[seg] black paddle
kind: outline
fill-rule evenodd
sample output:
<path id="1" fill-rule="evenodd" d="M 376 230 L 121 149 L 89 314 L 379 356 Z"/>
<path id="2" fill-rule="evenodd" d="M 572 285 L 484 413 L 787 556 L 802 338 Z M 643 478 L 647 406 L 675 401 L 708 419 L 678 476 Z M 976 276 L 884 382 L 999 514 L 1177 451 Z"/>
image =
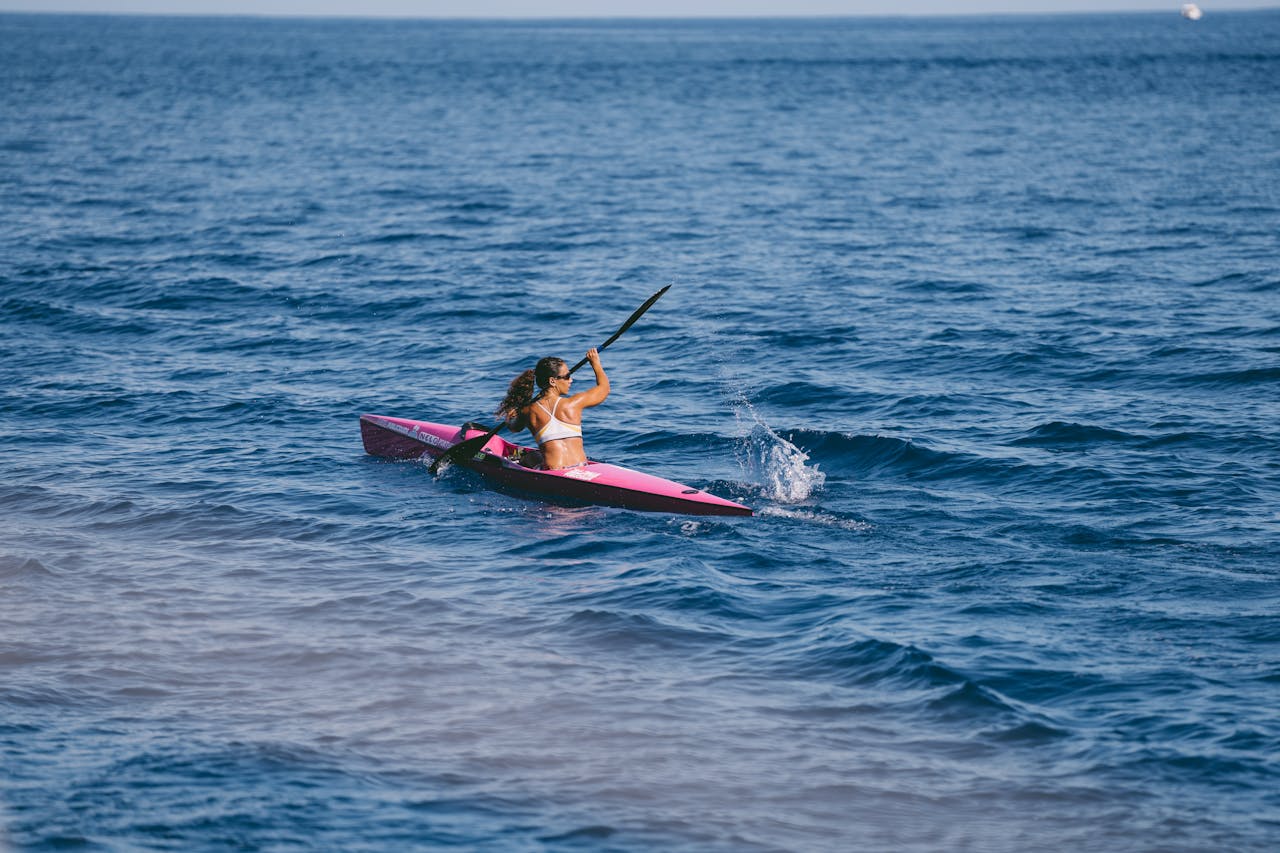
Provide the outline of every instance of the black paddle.
<path id="1" fill-rule="evenodd" d="M 473 456 L 499 431 L 505 426 L 505 422 L 501 422 L 482 435 L 465 440 L 452 446 L 433 462 L 428 471 L 434 476 L 446 462 L 450 463 Z M 635 323 L 672 285 L 667 285 L 651 296 L 635 311 L 630 316 L 618 330 L 596 349 L 602 351 L 615 341 Z M 584 357 L 568 371 L 570 375 L 588 362 Z"/>

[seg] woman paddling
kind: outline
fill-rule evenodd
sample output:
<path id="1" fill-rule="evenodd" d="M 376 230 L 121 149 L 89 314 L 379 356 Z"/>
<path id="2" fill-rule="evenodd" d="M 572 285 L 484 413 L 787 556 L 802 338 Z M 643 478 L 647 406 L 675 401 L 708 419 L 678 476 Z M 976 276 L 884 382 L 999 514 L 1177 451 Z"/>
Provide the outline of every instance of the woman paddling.
<path id="1" fill-rule="evenodd" d="M 551 470 L 569 468 L 587 464 L 581 429 L 583 409 L 598 405 L 608 397 L 610 385 L 596 348 L 590 348 L 585 355 L 595 374 L 596 386 L 580 394 L 568 396 L 573 380 L 565 361 L 554 357 L 546 357 L 539 360 L 534 370 L 526 370 L 511 382 L 506 396 L 494 414 L 502 417 L 513 432 L 519 432 L 527 428 L 532 432 L 542 453 L 542 467 Z"/>

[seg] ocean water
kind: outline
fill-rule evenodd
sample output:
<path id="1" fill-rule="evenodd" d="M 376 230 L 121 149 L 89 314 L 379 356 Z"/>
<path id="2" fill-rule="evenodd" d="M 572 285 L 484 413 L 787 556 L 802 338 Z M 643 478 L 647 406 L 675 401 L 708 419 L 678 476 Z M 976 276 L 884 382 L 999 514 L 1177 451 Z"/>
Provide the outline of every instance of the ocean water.
<path id="1" fill-rule="evenodd" d="M 15 850 L 611 850 L 781 851 L 1276 850 L 1280 827 L 1280 13 L 1213 13 L 1189 23 L 1170 14 L 814 21 L 465 22 L 0 16 L 0 847 Z M 604 355 L 614 391 L 585 424 L 592 455 L 711 490 L 755 507 L 754 518 L 707 519 L 541 503 L 491 491 L 466 471 L 366 457 L 357 428 L 361 412 L 448 422 L 487 419 L 512 376 L 544 354 L 575 360 L 664 284 L 672 290 Z"/>

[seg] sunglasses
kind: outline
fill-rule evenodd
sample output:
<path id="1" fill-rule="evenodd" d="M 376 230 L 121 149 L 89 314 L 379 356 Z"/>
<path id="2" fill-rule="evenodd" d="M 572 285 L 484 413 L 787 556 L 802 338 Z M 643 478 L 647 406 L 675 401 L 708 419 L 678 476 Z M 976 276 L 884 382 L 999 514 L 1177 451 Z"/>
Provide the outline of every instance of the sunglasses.
<path id="1" fill-rule="evenodd" d="M 552 377 L 552 379 L 563 380 L 570 380 L 573 378 L 569 373 L 564 375 L 560 375 Z"/>

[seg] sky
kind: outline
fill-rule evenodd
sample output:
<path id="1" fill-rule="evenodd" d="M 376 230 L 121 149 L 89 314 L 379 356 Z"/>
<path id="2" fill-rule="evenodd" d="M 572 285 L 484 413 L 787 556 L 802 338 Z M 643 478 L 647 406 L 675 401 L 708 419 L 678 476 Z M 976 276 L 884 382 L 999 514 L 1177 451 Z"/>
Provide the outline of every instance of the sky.
<path id="1" fill-rule="evenodd" d="M 245 14 L 279 16 L 430 17 L 496 17 L 519 18 L 569 17 L 620 17 L 900 15 L 1130 11 L 1165 11 L 1177 15 L 1182 0 L 0 0 L 0 11 L 107 13 L 183 14 Z M 1206 0 L 1198 4 L 1207 17 L 1216 11 L 1280 7 L 1280 0 Z"/>

